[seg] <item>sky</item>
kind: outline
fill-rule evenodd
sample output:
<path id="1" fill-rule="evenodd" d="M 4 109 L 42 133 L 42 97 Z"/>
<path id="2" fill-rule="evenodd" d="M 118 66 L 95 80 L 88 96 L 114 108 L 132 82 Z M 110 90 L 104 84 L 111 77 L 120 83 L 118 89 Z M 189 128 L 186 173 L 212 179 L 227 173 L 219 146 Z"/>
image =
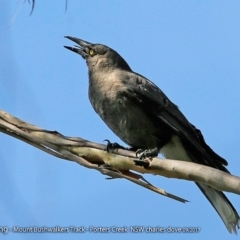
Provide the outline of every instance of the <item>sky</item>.
<path id="1" fill-rule="evenodd" d="M 229 162 L 229 171 L 234 175 L 240 176 L 239 158 L 240 128 L 239 120 L 240 82 L 240 2 L 236 0 L 230 1 L 215 0 L 209 1 L 186 0 L 182 1 L 173 0 L 151 1 L 144 0 L 134 1 L 126 1 L 68 0 L 68 7 L 65 13 L 65 1 L 36 1 L 35 9 L 30 17 L 31 5 L 26 1 L 22 7 L 22 1 L 0 0 L 0 109 L 28 122 L 49 130 L 55 130 L 67 136 L 78 136 L 100 144 L 106 139 L 123 144 L 102 121 L 91 107 L 88 98 L 88 79 L 86 63 L 80 56 L 64 48 L 64 45 L 73 46 L 72 42 L 63 36 L 73 36 L 95 43 L 101 43 L 109 46 L 121 54 L 133 70 L 147 77 L 157 84 L 180 109 L 189 120 L 202 131 L 207 142 L 215 151 Z M 0 232 L 4 239 L 14 240 L 43 239 L 100 239 L 160 239 L 164 234 L 164 239 L 234 239 L 234 235 L 229 234 L 218 215 L 193 182 L 148 175 L 143 176 L 155 185 L 190 201 L 184 204 L 169 199 L 122 179 L 106 180 L 104 175 L 71 162 L 61 160 L 14 138 L 0 133 L 0 226 L 15 227 L 56 227 L 125 227 L 126 233 L 95 233 L 91 232 L 79 233 L 18 233 L 10 232 L 5 235 Z M 135 226 L 146 227 L 196 227 L 201 229 L 199 233 L 131 233 L 130 229 Z M 240 196 L 227 192 L 227 196 L 240 213 Z"/>

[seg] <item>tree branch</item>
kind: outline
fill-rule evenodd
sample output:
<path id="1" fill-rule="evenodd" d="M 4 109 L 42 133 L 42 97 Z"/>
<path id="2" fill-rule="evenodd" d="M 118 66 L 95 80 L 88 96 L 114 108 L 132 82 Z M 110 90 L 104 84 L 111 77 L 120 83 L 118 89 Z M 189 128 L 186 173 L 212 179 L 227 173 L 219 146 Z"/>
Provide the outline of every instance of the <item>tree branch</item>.
<path id="1" fill-rule="evenodd" d="M 156 187 L 143 178 L 142 174 L 154 174 L 164 176 L 170 178 L 175 178 L 204 183 L 212 187 L 221 191 L 226 191 L 238 194 L 240 194 L 240 178 L 213 168 L 190 162 L 186 162 L 177 160 L 163 160 L 159 158 L 155 158 L 151 161 L 147 160 L 149 163 L 149 167 L 145 168 L 135 165 L 134 160 L 136 159 L 135 152 L 121 149 L 112 150 L 110 154 L 106 150 L 106 145 L 94 143 L 79 137 L 67 137 L 55 131 L 46 130 L 25 122 L 5 112 L 0 110 L 0 131 L 6 134 L 16 138 L 59 158 L 75 162 L 87 168 L 94 169 L 109 177 L 106 179 L 123 178 L 148 189 L 162 195 L 184 203 L 188 201 L 184 199 L 169 193 L 162 189 Z"/>

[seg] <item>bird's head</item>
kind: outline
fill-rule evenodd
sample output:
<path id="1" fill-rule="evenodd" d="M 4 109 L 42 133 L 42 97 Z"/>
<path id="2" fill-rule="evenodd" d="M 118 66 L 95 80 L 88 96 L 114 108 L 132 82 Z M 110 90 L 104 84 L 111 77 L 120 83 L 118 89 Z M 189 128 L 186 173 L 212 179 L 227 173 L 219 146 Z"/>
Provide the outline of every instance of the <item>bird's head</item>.
<path id="1" fill-rule="evenodd" d="M 92 44 L 92 43 L 73 37 L 67 36 L 65 37 L 73 41 L 78 44 L 73 47 L 66 46 L 64 47 L 68 49 L 79 54 L 85 59 L 86 59 L 87 64 L 90 71 L 99 70 L 106 70 L 115 68 L 119 68 L 125 70 L 131 70 L 129 66 L 125 60 L 115 51 L 107 46 L 100 44 Z"/>

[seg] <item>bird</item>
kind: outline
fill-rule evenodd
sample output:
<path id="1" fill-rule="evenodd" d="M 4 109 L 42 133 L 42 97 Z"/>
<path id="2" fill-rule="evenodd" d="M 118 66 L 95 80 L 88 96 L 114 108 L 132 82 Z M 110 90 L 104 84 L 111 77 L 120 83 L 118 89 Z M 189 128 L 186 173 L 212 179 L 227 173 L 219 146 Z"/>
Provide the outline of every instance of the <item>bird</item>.
<path id="1" fill-rule="evenodd" d="M 200 130 L 190 123 L 179 109 L 163 92 L 160 88 L 147 78 L 133 71 L 123 57 L 110 47 L 102 44 L 94 44 L 75 37 L 66 36 L 66 38 L 76 43 L 74 47 L 64 46 L 64 47 L 82 56 L 86 61 L 88 69 L 89 84 L 88 95 L 92 106 L 96 112 L 111 130 L 124 142 L 138 153 L 140 161 L 147 157 L 152 157 L 156 156 L 160 153 L 169 159 L 188 161 L 211 167 L 229 173 L 226 167 L 228 163 L 225 159 L 221 157 L 208 146 Z M 224 193 L 202 183 L 196 183 L 199 188 L 209 201 L 220 217 L 230 233 L 236 233 L 240 226 L 240 218 L 238 213 Z"/>

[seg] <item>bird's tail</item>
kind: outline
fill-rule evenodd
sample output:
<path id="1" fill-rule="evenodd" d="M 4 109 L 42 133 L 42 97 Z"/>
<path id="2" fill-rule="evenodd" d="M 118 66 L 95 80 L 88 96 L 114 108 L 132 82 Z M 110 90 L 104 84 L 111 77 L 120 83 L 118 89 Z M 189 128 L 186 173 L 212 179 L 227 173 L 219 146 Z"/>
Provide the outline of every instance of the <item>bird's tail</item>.
<path id="1" fill-rule="evenodd" d="M 200 183 L 196 183 L 197 185 L 215 209 L 219 215 L 226 226 L 226 227 L 230 233 L 237 233 L 237 231 L 240 227 L 240 218 L 237 212 L 233 206 L 227 198 L 222 192 L 215 189 L 207 185 Z M 190 147 L 188 143 L 183 144 L 185 143 L 180 140 L 178 136 L 173 136 L 170 142 L 164 146 L 161 150 L 161 152 L 166 158 L 171 159 L 175 159 L 189 161 L 197 163 L 207 162 L 202 160 L 202 155 L 198 152 L 194 151 L 194 149 Z M 226 160 L 223 159 L 216 154 L 211 148 L 207 146 L 202 135 L 198 129 L 198 135 L 201 139 L 201 145 L 205 150 L 210 157 L 213 158 L 218 166 L 212 166 L 213 167 L 219 169 L 223 171 L 228 172 L 226 168 L 223 165 L 223 163 L 227 164 Z"/>
<path id="2" fill-rule="evenodd" d="M 223 193 L 208 186 L 204 184 L 198 183 L 196 183 L 197 185 L 215 209 L 223 221 L 227 228 L 230 233 L 234 233 L 237 234 L 237 229 L 239 229 L 240 227 L 240 218 L 237 212 L 231 203 L 228 199 Z"/>

